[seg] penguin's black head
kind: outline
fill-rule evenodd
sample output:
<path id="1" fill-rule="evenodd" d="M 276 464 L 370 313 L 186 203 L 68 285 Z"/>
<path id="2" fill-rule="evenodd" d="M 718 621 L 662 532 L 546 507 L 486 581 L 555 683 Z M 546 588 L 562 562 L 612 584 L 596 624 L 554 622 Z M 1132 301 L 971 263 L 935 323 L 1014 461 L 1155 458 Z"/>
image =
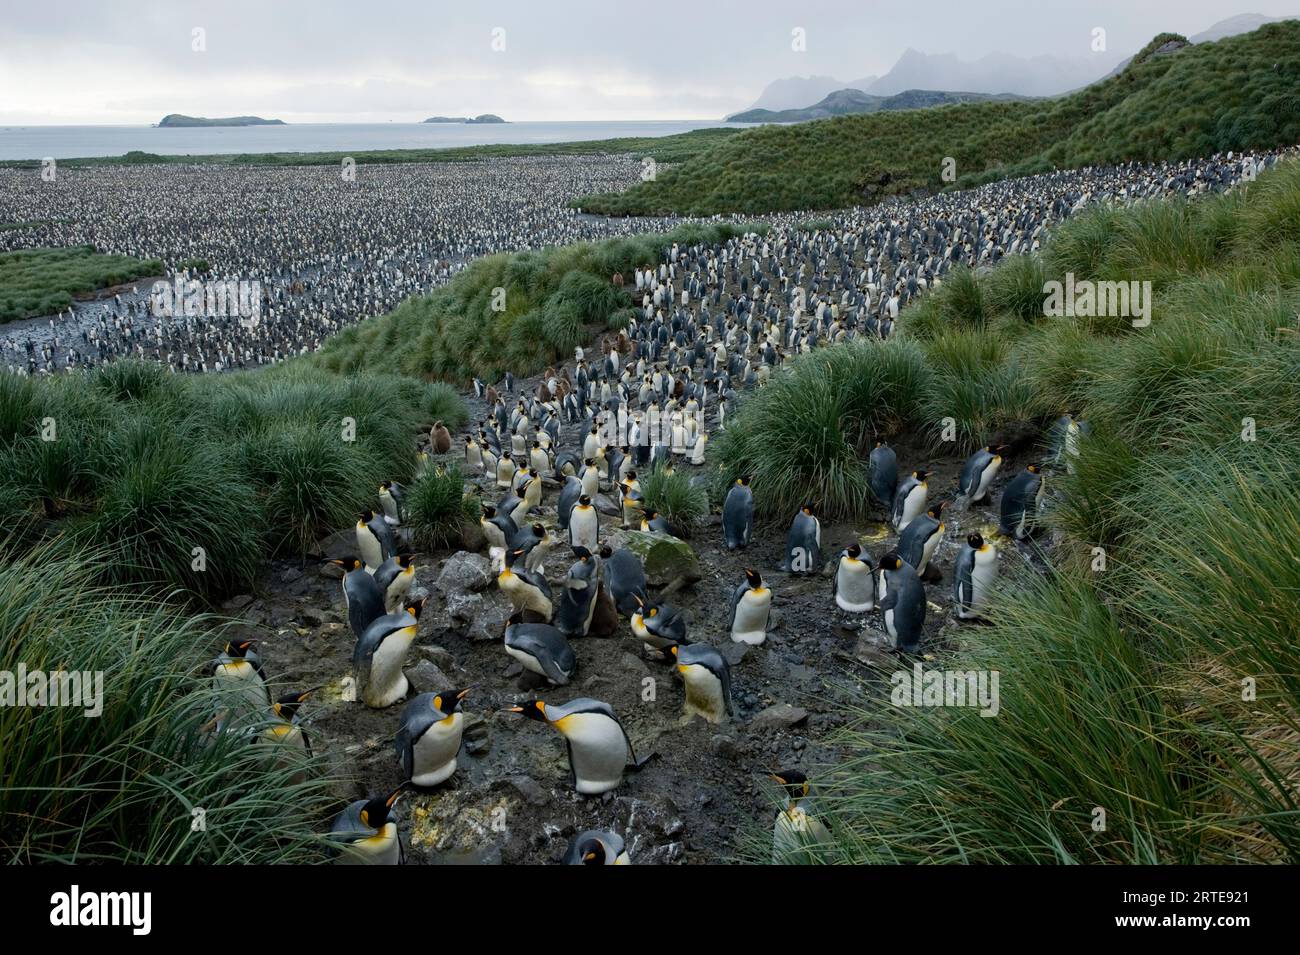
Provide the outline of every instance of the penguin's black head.
<path id="1" fill-rule="evenodd" d="M 973 549 L 978 550 L 984 546 L 984 540 L 982 535 L 976 533 L 968 536 L 967 541 L 968 545 Z"/>
<path id="2" fill-rule="evenodd" d="M 526 489 L 528 482 L 526 481 L 515 489 L 515 495 L 522 500 L 526 494 Z"/>
<path id="3" fill-rule="evenodd" d="M 585 507 L 591 505 L 591 499 L 589 495 L 583 494 L 579 496 L 579 504 Z"/>
<path id="4" fill-rule="evenodd" d="M 539 522 L 535 522 L 531 528 L 534 534 L 540 539 L 544 539 L 546 534 L 545 526 Z"/>
<path id="5" fill-rule="evenodd" d="M 595 459 L 590 457 L 584 459 L 584 465 L 590 467 L 595 466 Z"/>
<path id="6" fill-rule="evenodd" d="M 757 570 L 750 568 L 745 571 L 747 582 L 751 588 L 758 588 L 762 586 L 762 581 L 761 576 Z"/>
<path id="7" fill-rule="evenodd" d="M 895 552 L 890 552 L 883 556 L 880 561 L 880 568 L 884 570 L 898 570 L 902 565 L 901 557 Z"/>
<path id="8" fill-rule="evenodd" d="M 516 705 L 507 709 L 507 712 L 517 713 L 536 721 L 546 722 L 547 718 L 545 714 L 545 705 L 543 701 L 539 699 L 532 699 Z"/>
<path id="9" fill-rule="evenodd" d="M 590 551 L 586 547 L 579 545 L 571 547 L 575 557 L 584 562 L 589 562 L 592 556 Z"/>
<path id="10" fill-rule="evenodd" d="M 280 697 L 272 707 L 274 713 L 287 721 L 291 721 L 300 707 L 311 694 L 322 688 L 318 686 L 299 693 L 291 692 Z"/>
<path id="11" fill-rule="evenodd" d="M 927 511 L 928 516 L 935 520 L 940 520 L 946 503 L 941 501 L 931 506 Z"/>
<path id="12" fill-rule="evenodd" d="M 772 774 L 772 779 L 778 782 L 792 798 L 797 799 L 808 795 L 810 787 L 806 776 L 800 770 L 778 770 Z"/>
<path id="13" fill-rule="evenodd" d="M 744 475 L 736 478 L 736 484 L 740 486 L 749 486 L 751 479 L 750 475 Z"/>
<path id="14" fill-rule="evenodd" d="M 402 554 L 395 555 L 395 559 L 400 567 L 404 570 L 410 568 L 413 564 L 415 556 L 413 553 L 404 553 Z"/>
<path id="15" fill-rule="evenodd" d="M 369 509 L 359 511 L 360 521 L 363 524 L 369 523 L 375 516 L 374 511 Z"/>
<path id="16" fill-rule="evenodd" d="M 607 864 L 608 857 L 605 846 L 601 840 L 593 838 L 585 841 L 577 848 L 582 865 L 603 866 Z"/>
<path id="17" fill-rule="evenodd" d="M 361 568 L 363 565 L 360 559 L 352 555 L 342 557 L 326 561 L 338 566 L 349 572 Z"/>
<path id="18" fill-rule="evenodd" d="M 470 691 L 472 687 L 461 689 L 450 689 L 435 693 L 431 702 L 432 707 L 448 717 L 458 710 L 464 698 Z"/>
<path id="19" fill-rule="evenodd" d="M 605 544 L 600 546 L 599 555 L 602 559 L 607 559 L 611 557 L 613 552 L 609 544 Z"/>
<path id="20" fill-rule="evenodd" d="M 644 519 L 647 521 L 653 520 L 657 516 L 658 512 L 653 509 L 647 508 L 643 510 Z"/>
<path id="21" fill-rule="evenodd" d="M 390 813 L 399 798 L 410 784 L 409 781 L 403 783 L 389 795 L 370 799 L 360 812 L 360 819 L 363 824 L 375 830 L 380 830 L 386 825 Z"/>
<path id="22" fill-rule="evenodd" d="M 482 506 L 483 516 L 489 520 L 496 516 L 496 506 L 489 504 L 483 504 Z"/>
<path id="23" fill-rule="evenodd" d="M 846 549 L 848 556 L 854 559 L 858 559 L 860 557 L 862 550 L 860 545 L 855 542 Z"/>
<path id="24" fill-rule="evenodd" d="M 1039 464 L 1033 463 L 1035 464 L 1029 464 L 1026 469 L 1029 473 L 1034 474 L 1039 474 L 1041 470 Z"/>
<path id="25" fill-rule="evenodd" d="M 535 439 L 531 445 L 533 449 L 540 449 L 540 442 Z"/>
<path id="26" fill-rule="evenodd" d="M 816 502 L 809 500 L 804 503 L 801 509 L 802 513 L 810 516 L 814 514 L 816 509 Z"/>
<path id="27" fill-rule="evenodd" d="M 920 469 L 913 472 L 914 477 L 919 481 L 924 482 L 928 477 L 930 473 L 928 470 Z"/>
<path id="28" fill-rule="evenodd" d="M 226 654 L 232 657 L 239 658 L 244 658 L 249 650 L 256 646 L 256 641 L 248 640 L 244 641 L 231 641 L 226 644 Z"/>
<path id="29" fill-rule="evenodd" d="M 384 491 L 390 491 L 392 487 L 392 482 L 388 480 L 384 480 L 379 485 L 380 489 Z"/>
<path id="30" fill-rule="evenodd" d="M 421 598 L 409 601 L 404 604 L 404 609 L 418 620 L 421 615 L 426 603 L 426 598 Z"/>

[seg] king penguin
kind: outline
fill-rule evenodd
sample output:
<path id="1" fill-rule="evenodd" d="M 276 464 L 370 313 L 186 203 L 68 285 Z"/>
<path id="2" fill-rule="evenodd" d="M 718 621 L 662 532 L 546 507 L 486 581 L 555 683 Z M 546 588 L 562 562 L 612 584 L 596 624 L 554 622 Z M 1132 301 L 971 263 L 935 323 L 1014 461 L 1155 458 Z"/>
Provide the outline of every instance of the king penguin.
<path id="1" fill-rule="evenodd" d="M 384 594 L 384 610 L 388 613 L 394 612 L 401 606 L 410 590 L 415 578 L 414 556 L 410 554 L 398 554 L 390 557 L 376 571 L 372 578 Z"/>
<path id="2" fill-rule="evenodd" d="M 309 738 L 303 728 L 300 709 L 310 695 L 322 687 L 315 687 L 300 693 L 292 692 L 281 696 L 272 706 L 273 721 L 260 733 L 259 740 L 265 743 L 275 743 L 300 749 L 310 755 L 312 751 Z"/>
<path id="3" fill-rule="evenodd" d="M 577 668 L 576 656 L 562 633 L 556 628 L 548 624 L 524 623 L 522 614 L 516 612 L 508 619 L 504 632 L 504 644 L 507 654 L 519 662 L 525 670 L 543 677 L 553 685 L 567 685 Z"/>
<path id="4" fill-rule="evenodd" d="M 746 569 L 746 580 L 737 585 L 733 593 L 730 631 L 733 641 L 759 646 L 765 641 L 772 596 L 770 589 L 765 587 L 759 573 L 753 569 Z"/>
<path id="5" fill-rule="evenodd" d="M 212 663 L 211 670 L 214 687 L 222 691 L 223 701 L 248 713 L 263 714 L 271 704 L 260 657 L 254 648 L 255 641 L 228 641 L 224 650 Z"/>
<path id="6" fill-rule="evenodd" d="M 709 723 L 718 724 L 733 713 L 729 664 L 720 652 L 705 643 L 673 644 L 669 651 L 676 661 L 676 670 L 682 677 L 685 687 L 683 718 L 688 721 L 695 716 L 703 717 Z"/>
<path id="7" fill-rule="evenodd" d="M 942 514 L 945 502 L 939 502 L 929 508 L 925 514 L 914 518 L 900 535 L 896 551 L 901 558 L 912 566 L 923 579 L 940 579 L 936 568 L 932 578 L 926 576 L 933 555 L 941 541 L 945 530 Z"/>
<path id="8" fill-rule="evenodd" d="M 1019 540 L 1024 539 L 1041 503 L 1044 485 L 1040 467 L 1036 464 L 1030 464 L 1010 481 L 1003 490 L 1000 507 L 1000 522 L 998 533 Z"/>
<path id="9" fill-rule="evenodd" d="M 632 864 L 625 847 L 624 839 L 615 832 L 602 830 L 587 830 L 576 834 L 570 841 L 563 859 L 564 865 L 585 865 L 596 866 Z"/>
<path id="10" fill-rule="evenodd" d="M 994 446 L 988 446 L 978 450 L 968 458 L 963 467 L 959 480 L 959 490 L 969 503 L 979 503 L 985 500 L 992 482 L 1002 463 L 1001 448 Z"/>
<path id="11" fill-rule="evenodd" d="M 683 613 L 669 604 L 649 605 L 637 595 L 637 610 L 631 615 L 630 622 L 631 628 L 635 636 L 641 639 L 645 648 L 665 654 L 672 645 L 686 641 L 687 623 Z"/>
<path id="12" fill-rule="evenodd" d="M 892 511 L 898 482 L 897 457 L 893 449 L 883 442 L 877 441 L 875 447 L 869 455 L 870 485 L 873 493 L 889 515 Z"/>
<path id="13" fill-rule="evenodd" d="M 571 512 L 583 494 L 581 481 L 573 475 L 565 475 L 557 471 L 556 477 L 564 482 L 560 491 L 557 503 L 557 528 L 568 531 Z"/>
<path id="14" fill-rule="evenodd" d="M 392 809 L 409 784 L 405 782 L 388 796 L 367 800 L 358 800 L 350 804 L 333 822 L 329 839 L 341 846 L 340 864 L 397 865 L 404 863 L 404 853 L 396 824 L 391 817 Z"/>
<path id="15" fill-rule="evenodd" d="M 748 475 L 738 478 L 729 490 L 724 502 L 722 520 L 725 542 L 729 551 L 744 548 L 750 543 L 753 529 L 753 498 Z"/>
<path id="16" fill-rule="evenodd" d="M 640 769 L 646 761 L 638 761 L 629 738 L 609 704 L 589 698 L 578 698 L 561 705 L 549 705 L 539 699 L 529 700 L 506 710 L 551 725 L 565 737 L 569 757 L 572 783 L 579 794 L 594 795 L 612 791 L 621 784 L 625 768 Z"/>
<path id="17" fill-rule="evenodd" d="M 342 584 L 349 624 L 355 637 L 359 639 L 371 622 L 385 613 L 385 592 L 367 570 L 363 562 L 354 555 L 328 561 L 346 570 Z"/>
<path id="18" fill-rule="evenodd" d="M 614 551 L 606 545 L 600 550 L 606 584 L 620 614 L 630 618 L 641 604 L 647 601 L 648 594 L 644 568 L 640 559 L 635 553 L 625 548 Z"/>
<path id="19" fill-rule="evenodd" d="M 580 495 L 577 502 L 571 509 L 568 520 L 569 542 L 572 548 L 582 547 L 592 554 L 598 551 L 599 525 L 599 514 L 590 497 L 585 493 Z"/>
<path id="20" fill-rule="evenodd" d="M 354 676 L 360 697 L 368 707 L 376 709 L 386 708 L 404 697 L 409 689 L 409 683 L 402 670 L 409 648 L 417 635 L 418 621 L 424 605 L 424 600 L 410 601 L 398 612 L 382 616 L 373 621 L 356 644 L 353 655 Z"/>
<path id="21" fill-rule="evenodd" d="M 861 546 L 855 542 L 841 552 L 833 584 L 833 595 L 838 608 L 851 613 L 863 613 L 872 610 L 874 606 L 874 588 L 873 571 L 869 558 L 863 557 Z"/>
<path id="22" fill-rule="evenodd" d="M 772 774 L 772 779 L 779 783 L 784 791 L 784 806 L 776 818 L 773 836 L 773 863 L 778 864 L 810 863 L 814 857 L 810 849 L 830 846 L 832 837 L 828 828 L 814 813 L 810 797 L 810 785 L 805 775 L 797 770 L 782 770 Z"/>
<path id="23" fill-rule="evenodd" d="M 883 596 L 879 604 L 887 631 L 892 639 L 894 648 L 907 653 L 914 653 L 919 646 L 927 608 L 924 588 L 914 568 L 896 553 L 892 552 L 883 556 L 880 562 Z"/>
<path id="24" fill-rule="evenodd" d="M 516 612 L 533 612 L 545 622 L 550 622 L 553 615 L 552 595 L 545 577 L 540 574 L 529 571 L 523 567 L 525 553 L 522 549 L 514 548 L 506 552 L 505 566 L 498 576 L 498 586 L 510 600 Z"/>
<path id="25" fill-rule="evenodd" d="M 374 511 L 368 509 L 361 512 L 355 529 L 359 551 L 368 571 L 372 573 L 394 552 L 394 540 L 391 528 L 383 518 L 376 515 Z"/>
<path id="26" fill-rule="evenodd" d="M 778 569 L 795 574 L 815 574 L 820 572 L 822 565 L 820 546 L 821 534 L 820 520 L 815 516 L 815 502 L 807 501 L 795 516 L 788 531 L 784 556 Z"/>
<path id="27" fill-rule="evenodd" d="M 402 709 L 394 744 L 404 773 L 414 786 L 429 787 L 439 785 L 455 773 L 463 733 L 464 715 L 458 711 L 464 698 L 471 690 L 467 688 L 419 694 Z"/>
<path id="28" fill-rule="evenodd" d="M 399 483 L 385 480 L 379 486 L 378 495 L 384 520 L 391 527 L 401 526 L 406 520 L 405 497 L 405 488 Z"/>
<path id="29" fill-rule="evenodd" d="M 964 620 L 975 619 L 980 616 L 980 608 L 986 603 L 991 589 L 997 577 L 998 569 L 996 548 L 979 534 L 968 535 L 966 546 L 962 547 L 954 563 L 953 576 L 953 601 L 957 618 Z"/>
<path id="30" fill-rule="evenodd" d="M 597 605 L 600 586 L 600 562 L 584 547 L 573 547 L 574 556 L 578 559 L 571 566 L 563 583 L 563 589 L 554 613 L 554 626 L 567 637 L 588 635 Z"/>
<path id="31" fill-rule="evenodd" d="M 901 533 L 910 522 L 925 511 L 928 489 L 927 484 L 928 472 L 924 470 L 917 470 L 901 483 L 895 494 L 892 515 L 892 519 L 896 530 Z"/>

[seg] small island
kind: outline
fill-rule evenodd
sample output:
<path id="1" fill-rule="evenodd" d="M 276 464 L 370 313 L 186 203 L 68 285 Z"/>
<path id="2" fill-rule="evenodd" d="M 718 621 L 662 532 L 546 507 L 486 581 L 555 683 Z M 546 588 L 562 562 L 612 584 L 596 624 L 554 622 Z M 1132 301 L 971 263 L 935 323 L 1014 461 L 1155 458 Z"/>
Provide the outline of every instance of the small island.
<path id="1" fill-rule="evenodd" d="M 436 116 L 426 119 L 422 123 L 482 124 L 494 124 L 507 122 L 502 118 L 494 114 L 481 114 L 475 117 L 456 117 Z"/>
<path id="2" fill-rule="evenodd" d="M 170 127 L 235 127 L 265 125 L 286 125 L 283 120 L 273 119 L 266 119 L 254 116 L 244 116 L 219 118 L 194 117 L 181 114 L 167 114 L 158 125 L 159 128 Z"/>

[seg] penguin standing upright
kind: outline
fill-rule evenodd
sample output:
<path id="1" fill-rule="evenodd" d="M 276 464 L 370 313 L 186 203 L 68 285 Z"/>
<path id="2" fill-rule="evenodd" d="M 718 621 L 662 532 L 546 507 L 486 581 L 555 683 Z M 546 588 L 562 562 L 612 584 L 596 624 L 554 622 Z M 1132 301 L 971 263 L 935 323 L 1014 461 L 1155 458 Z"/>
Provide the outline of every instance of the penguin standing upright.
<path id="1" fill-rule="evenodd" d="M 910 653 L 916 652 L 921 638 L 927 608 L 924 588 L 914 568 L 896 553 L 892 552 L 882 557 L 880 564 L 883 594 L 879 604 L 887 631 L 892 639 L 895 649 Z"/>
<path id="2" fill-rule="evenodd" d="M 584 865 L 599 866 L 632 864 L 625 847 L 624 839 L 613 831 L 597 830 L 587 830 L 576 834 L 570 841 L 563 859 L 564 865 Z"/>
<path id="3" fill-rule="evenodd" d="M 214 687 L 221 691 L 223 704 L 226 704 L 226 717 L 218 721 L 223 725 L 228 722 L 231 706 L 247 713 L 263 713 L 271 705 L 260 657 L 254 649 L 255 641 L 228 641 L 224 650 L 212 663 L 211 672 Z"/>
<path id="4" fill-rule="evenodd" d="M 399 526 L 404 523 L 406 518 L 405 501 L 405 488 L 399 483 L 385 480 L 379 486 L 378 495 L 384 520 L 390 527 Z"/>
<path id="5" fill-rule="evenodd" d="M 367 571 L 363 562 L 354 555 L 328 561 L 346 570 L 342 583 L 346 609 L 350 626 L 355 637 L 359 639 L 370 623 L 385 613 L 385 593 L 372 574 Z"/>
<path id="6" fill-rule="evenodd" d="M 499 488 L 512 488 L 516 470 L 510 451 L 504 451 L 497 460 L 496 467 L 496 483 Z"/>
<path id="7" fill-rule="evenodd" d="M 929 472 L 924 470 L 916 470 L 900 484 L 895 494 L 892 514 L 892 518 L 895 529 L 901 533 L 910 522 L 925 511 L 926 501 L 928 491 L 927 480 Z"/>
<path id="8" fill-rule="evenodd" d="M 729 664 L 722 654 L 706 643 L 673 644 L 669 651 L 676 661 L 676 669 L 683 679 L 685 690 L 683 713 L 684 719 L 688 720 L 695 716 L 702 716 L 708 723 L 718 724 L 733 713 Z"/>
<path id="9" fill-rule="evenodd" d="M 334 821 L 331 828 L 330 839 L 341 846 L 340 864 L 396 865 L 404 863 L 404 852 L 396 824 L 391 817 L 392 808 L 409 784 L 405 782 L 388 796 L 352 802 Z"/>
<path id="10" fill-rule="evenodd" d="M 520 529 L 509 515 L 498 514 L 496 507 L 490 504 L 483 504 L 480 522 L 489 551 L 493 557 L 494 569 L 499 570 L 504 564 L 504 553 Z"/>
<path id="11" fill-rule="evenodd" d="M 753 498 L 748 475 L 738 478 L 729 490 L 724 502 L 722 518 L 724 537 L 728 550 L 734 550 L 746 547 L 750 543 L 753 529 Z"/>
<path id="12" fill-rule="evenodd" d="M 873 571 L 869 558 L 862 557 L 862 547 L 854 542 L 840 554 L 833 583 L 833 596 L 838 607 L 850 613 L 863 613 L 872 610 L 874 606 L 874 588 Z"/>
<path id="13" fill-rule="evenodd" d="M 554 625 L 564 636 L 586 636 L 589 631 L 597 605 L 600 586 L 600 570 L 599 563 L 589 550 L 581 546 L 572 548 L 577 561 L 570 567 L 564 582 L 562 591 L 554 613 Z"/>
<path id="14" fill-rule="evenodd" d="M 373 579 L 384 594 L 384 611 L 390 613 L 394 612 L 401 606 L 410 590 L 415 578 L 414 556 L 410 554 L 398 554 L 390 557 L 376 570 Z"/>
<path id="15" fill-rule="evenodd" d="M 1030 464 L 1010 481 L 1003 490 L 1000 507 L 1000 522 L 998 533 L 1019 540 L 1024 539 L 1041 503 L 1045 484 L 1038 464 Z"/>
<path id="16" fill-rule="evenodd" d="M 481 471 L 483 469 L 484 461 L 481 447 L 472 435 L 467 435 L 465 439 L 465 445 L 464 452 L 466 464 L 472 473 Z"/>
<path id="17" fill-rule="evenodd" d="M 569 757 L 572 783 L 579 794 L 594 795 L 611 791 L 621 784 L 625 768 L 641 769 L 645 761 L 638 761 L 630 740 L 609 704 L 589 698 L 578 698 L 561 705 L 549 705 L 539 699 L 529 700 L 506 710 L 552 726 L 565 737 Z"/>
<path id="18" fill-rule="evenodd" d="M 583 495 L 582 483 L 576 476 L 557 474 L 563 481 L 563 486 L 560 491 L 557 502 L 557 527 L 562 530 L 568 530 L 572 510 Z"/>
<path id="19" fill-rule="evenodd" d="M 942 514 L 945 502 L 939 502 L 928 509 L 926 513 L 912 520 L 900 535 L 897 547 L 897 554 L 913 567 L 924 580 L 939 580 L 938 570 L 930 567 L 931 558 L 942 540 L 945 529 Z M 927 576 L 927 571 L 933 571 L 932 576 Z"/>
<path id="20" fill-rule="evenodd" d="M 776 818 L 773 836 L 773 864 L 793 864 L 813 861 L 812 851 L 815 847 L 823 849 L 831 844 L 831 832 L 816 816 L 809 796 L 810 787 L 805 774 L 797 770 L 782 770 L 772 774 L 772 779 L 779 783 L 785 791 L 784 805 Z"/>
<path id="21" fill-rule="evenodd" d="M 359 551 L 368 571 L 372 573 L 390 557 L 394 550 L 394 540 L 392 530 L 386 521 L 368 509 L 360 512 L 360 517 L 355 529 Z"/>
<path id="22" fill-rule="evenodd" d="M 519 662 L 525 670 L 541 676 L 554 685 L 566 685 L 576 671 L 577 663 L 574 652 L 560 631 L 549 624 L 525 623 L 521 614 L 517 612 L 508 619 L 504 632 L 504 644 L 507 654 Z"/>
<path id="23" fill-rule="evenodd" d="M 553 615 L 553 605 L 551 591 L 545 577 L 540 574 L 529 571 L 523 566 L 525 553 L 522 549 L 514 548 L 506 552 L 505 566 L 498 576 L 498 587 L 510 600 L 515 610 L 521 612 L 532 612 L 546 622 L 550 622 Z"/>
<path id="24" fill-rule="evenodd" d="M 730 632 L 733 641 L 759 646 L 765 641 L 772 596 L 770 589 L 764 586 L 760 575 L 755 569 L 746 569 L 746 580 L 739 584 L 733 592 Z"/>
<path id="25" fill-rule="evenodd" d="M 979 534 L 968 535 L 966 546 L 962 547 L 954 563 L 953 576 L 953 601 L 957 618 L 964 620 L 979 618 L 980 608 L 986 603 L 998 572 L 996 548 Z"/>
<path id="26" fill-rule="evenodd" d="M 370 624 L 354 648 L 353 661 L 355 679 L 360 697 L 367 706 L 376 709 L 386 708 L 404 697 L 409 689 L 409 682 L 402 670 L 409 648 L 417 635 L 418 621 L 424 605 L 424 600 L 410 601 L 401 611 L 380 617 Z"/>
<path id="27" fill-rule="evenodd" d="M 870 485 L 873 493 L 884 508 L 887 515 L 892 513 L 898 481 L 897 457 L 893 449 L 883 442 L 877 441 L 869 456 L 870 478 Z"/>
<path id="28" fill-rule="evenodd" d="M 420 694 L 411 700 L 402 710 L 394 743 L 404 774 L 415 786 L 428 787 L 438 785 L 455 773 L 463 733 L 464 717 L 458 710 L 464 698 L 471 690 L 448 690 Z"/>
<path id="29" fill-rule="evenodd" d="M 606 584 L 620 614 L 630 618 L 648 598 L 646 578 L 641 560 L 635 553 L 625 548 L 614 551 L 606 545 L 600 550 Z"/>
<path id="30" fill-rule="evenodd" d="M 988 446 L 978 450 L 968 458 L 964 465 L 959 478 L 959 490 L 969 503 L 979 503 L 986 499 L 990 486 L 1002 463 L 1001 448 L 994 446 Z"/>
<path id="31" fill-rule="evenodd" d="M 815 502 L 807 501 L 795 516 L 787 535 L 785 552 L 779 569 L 796 574 L 814 574 L 820 572 L 822 564 L 820 547 L 821 533 L 820 520 L 815 516 Z"/>
<path id="32" fill-rule="evenodd" d="M 599 527 L 599 514 L 592 502 L 591 497 L 584 493 L 580 496 L 570 512 L 568 521 L 569 541 L 571 547 L 576 548 L 580 547 L 594 554 L 598 549 Z"/>

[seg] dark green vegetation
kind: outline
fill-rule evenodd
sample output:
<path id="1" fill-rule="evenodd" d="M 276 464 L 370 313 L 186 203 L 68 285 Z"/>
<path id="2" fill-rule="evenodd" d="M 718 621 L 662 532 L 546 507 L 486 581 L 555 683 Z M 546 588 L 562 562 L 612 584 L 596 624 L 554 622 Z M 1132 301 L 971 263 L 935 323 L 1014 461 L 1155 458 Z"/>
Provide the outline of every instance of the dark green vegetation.
<path id="1" fill-rule="evenodd" d="M 254 116 L 243 116 L 219 118 L 194 117 L 181 114 L 168 114 L 159 122 L 158 127 L 235 127 L 265 125 L 286 125 L 283 120 L 273 119 L 266 119 Z"/>
<path id="2" fill-rule="evenodd" d="M 665 517 L 679 535 L 689 537 L 709 511 L 709 498 L 706 490 L 692 483 L 692 472 L 659 466 L 640 478 L 641 492 L 645 508 L 657 511 Z"/>
<path id="3" fill-rule="evenodd" d="M 128 256 L 97 253 L 90 245 L 62 248 L 38 249 L 0 253 L 0 322 L 55 313 L 69 306 L 74 297 L 146 276 L 159 275 L 164 269 L 158 259 L 142 260 Z M 32 223 L 13 226 L 17 228 L 37 225 Z"/>
<path id="4" fill-rule="evenodd" d="M 1142 59 L 1115 76 L 1072 94 L 1048 100 L 966 104 L 928 109 L 842 117 L 791 126 L 771 126 L 746 131 L 624 193 L 582 198 L 574 203 L 586 210 L 614 214 L 667 214 L 704 215 L 836 208 L 921 189 L 936 191 L 949 186 L 940 179 L 945 156 L 955 159 L 959 188 L 1002 178 L 1125 160 L 1163 160 L 1208 155 L 1221 150 L 1263 148 L 1300 142 L 1300 21 L 1266 25 L 1252 33 Z"/>
<path id="5" fill-rule="evenodd" d="M 458 460 L 454 458 L 431 463 L 427 473 L 408 489 L 407 510 L 409 523 L 413 529 L 415 542 L 421 549 L 432 550 L 448 546 L 458 540 L 462 524 L 477 523 L 480 508 L 475 498 L 465 495 L 465 485 Z"/>
<path id="6" fill-rule="evenodd" d="M 774 111 L 766 109 L 753 109 L 727 117 L 729 122 L 752 123 L 783 123 L 802 122 L 842 115 L 855 115 L 894 110 L 909 110 L 961 103 L 993 101 L 1015 101 L 1025 98 L 1010 94 L 991 94 L 909 89 L 891 96 L 880 96 L 853 89 L 844 89 L 833 92 L 814 105 L 805 108 Z"/>
<path id="7" fill-rule="evenodd" d="M 350 157 L 360 164 L 388 164 L 471 161 L 488 158 L 527 156 L 560 156 L 629 153 L 652 158 L 659 163 L 680 163 L 702 152 L 712 145 L 736 134 L 739 130 L 724 128 L 709 128 L 661 137 L 629 137 L 590 141 L 547 144 L 495 144 L 437 149 L 375 150 L 354 152 L 168 155 L 133 150 L 121 156 L 61 159 L 58 164 L 63 167 L 146 165 L 170 163 L 284 166 L 339 165 L 344 157 Z M 0 161 L 0 167 L 39 169 L 39 159 Z"/>
<path id="8" fill-rule="evenodd" d="M 1300 323 L 1300 164 L 1290 163 L 1230 197 L 1094 212 L 1060 227 L 1039 261 L 1013 259 L 989 275 L 949 282 L 902 316 L 906 341 L 834 349 L 799 360 L 788 378 L 747 402 L 724 438 L 730 459 L 752 464 L 757 500 L 789 494 L 779 449 L 761 456 L 751 443 L 756 420 L 785 430 L 767 434 L 769 449 L 793 443 L 817 465 L 796 478 L 845 510 L 864 478 L 860 434 L 931 428 L 937 414 L 948 412 L 974 444 L 1001 420 L 1045 421 L 1069 408 L 1092 424 L 1074 468 L 1048 473 L 1049 525 L 1061 535 L 1049 576 L 1032 575 L 1005 540 L 1003 588 L 986 627 L 962 627 L 956 645 L 925 665 L 936 669 L 1000 671 L 1000 715 L 986 718 L 967 708 L 864 705 L 861 726 L 842 740 L 854 754 L 819 780 L 824 803 L 835 816 L 836 857 L 860 862 L 1137 863 L 1294 862 L 1300 857 L 1300 827 L 1295 784 L 1300 775 L 1300 623 L 1295 612 L 1300 573 Z M 1127 320 L 1048 318 L 1030 307 L 1032 285 L 1068 272 L 1080 280 L 1150 279 L 1156 295 L 1151 327 L 1134 329 Z M 859 380 L 859 390 L 839 398 L 830 383 Z"/>
<path id="9" fill-rule="evenodd" d="M 0 705 L 0 737 L 4 742 L 4 759 L 0 761 L 0 855 L 6 863 L 94 863 L 137 864 L 300 863 L 323 859 L 322 818 L 336 808 L 322 762 L 282 746 L 250 745 L 248 734 L 262 727 L 251 719 L 236 731 L 213 735 L 208 724 L 227 704 L 196 666 L 196 653 L 216 652 L 211 620 L 183 616 L 152 592 L 98 586 L 95 553 L 70 554 L 71 548 L 42 546 L 15 560 L 0 562 L 0 671 L 54 674 L 63 669 L 102 672 L 102 712 L 86 717 L 91 706 Z M 195 807 L 207 810 L 202 831 L 192 830 Z"/>
<path id="10" fill-rule="evenodd" d="M 332 337 L 312 360 L 332 371 L 348 373 L 388 366 L 408 375 L 463 381 L 474 375 L 496 382 L 508 369 L 521 376 L 539 371 L 552 361 L 572 358 L 574 346 L 589 343 L 596 334 L 626 326 L 630 297 L 611 282 L 612 275 L 659 262 L 670 243 L 716 242 L 758 227 L 721 224 L 683 226 L 667 234 L 653 234 L 479 258 L 445 286 L 423 297 L 409 299 L 389 314 L 368 319 Z"/>
<path id="11" fill-rule="evenodd" d="M 0 519 L 10 536 L 4 549 L 15 554 L 40 539 L 62 534 L 82 548 L 101 553 L 104 582 L 175 587 L 208 600 L 247 590 L 269 554 L 305 554 L 323 535 L 352 525 L 357 509 L 376 505 L 376 489 L 382 479 L 409 481 L 415 468 L 414 433 L 440 419 L 453 426 L 465 421 L 465 406 L 450 388 L 385 374 L 343 379 L 297 363 L 257 373 L 177 377 L 156 364 L 125 361 L 93 371 L 35 380 L 0 374 Z"/>

